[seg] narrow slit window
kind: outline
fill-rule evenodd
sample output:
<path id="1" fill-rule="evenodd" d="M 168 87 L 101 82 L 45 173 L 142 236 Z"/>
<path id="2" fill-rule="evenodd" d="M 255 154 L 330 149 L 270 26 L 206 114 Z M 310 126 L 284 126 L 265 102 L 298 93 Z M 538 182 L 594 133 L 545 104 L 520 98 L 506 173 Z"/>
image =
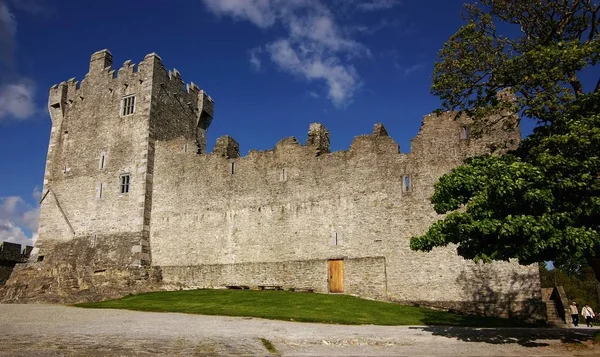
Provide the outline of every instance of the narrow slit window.
<path id="1" fill-rule="evenodd" d="M 99 166 L 100 170 L 101 170 L 105 169 L 106 161 L 106 155 L 103 151 L 100 156 L 100 161 Z"/>
<path id="2" fill-rule="evenodd" d="M 283 181 L 287 181 L 287 172 L 285 168 L 283 168 L 281 172 L 280 179 L 280 181 L 285 182 Z"/>
<path id="3" fill-rule="evenodd" d="M 188 144 L 184 144 L 183 148 L 183 152 L 186 153 L 187 153 L 188 149 Z"/>
<path id="4" fill-rule="evenodd" d="M 128 193 L 130 189 L 130 176 L 129 174 L 125 174 L 120 176 L 120 192 L 121 194 Z"/>
<path id="5" fill-rule="evenodd" d="M 467 140 L 469 137 L 469 131 L 467 126 L 461 126 L 460 131 L 460 139 L 463 140 Z"/>
<path id="6" fill-rule="evenodd" d="M 236 167 L 235 162 L 231 162 L 230 165 L 230 173 L 231 175 L 235 174 Z"/>
<path id="7" fill-rule="evenodd" d="M 406 192 L 410 192 L 412 189 L 412 180 L 410 175 L 405 175 L 403 178 L 403 183 L 402 181 L 403 187 L 403 191 Z"/>
<path id="8" fill-rule="evenodd" d="M 330 240 L 330 245 L 333 246 L 339 246 L 343 245 L 342 235 L 337 232 L 333 232 L 331 235 Z"/>
<path id="9" fill-rule="evenodd" d="M 121 108 L 121 115 L 124 116 L 133 114 L 135 111 L 135 100 L 136 98 L 133 94 L 132 96 L 128 96 L 123 98 Z"/>
<path id="10" fill-rule="evenodd" d="M 102 198 L 103 196 L 103 183 L 99 183 L 96 189 L 96 198 Z"/>

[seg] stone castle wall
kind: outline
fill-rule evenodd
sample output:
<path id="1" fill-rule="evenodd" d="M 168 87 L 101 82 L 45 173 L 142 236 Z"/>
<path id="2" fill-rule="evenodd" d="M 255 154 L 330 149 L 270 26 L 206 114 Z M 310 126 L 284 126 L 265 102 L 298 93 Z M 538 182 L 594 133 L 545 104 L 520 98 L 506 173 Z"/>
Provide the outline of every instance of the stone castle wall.
<path id="1" fill-rule="evenodd" d="M 438 178 L 472 155 L 487 152 L 498 143 L 512 148 L 519 142 L 519 130 L 507 131 L 497 127 L 481 140 L 464 137 L 470 120 L 449 113 L 425 116 L 419 134 L 412 140 L 410 153 L 400 153 L 399 147 L 379 123 L 371 135 L 357 136 L 348 150 L 330 153 L 330 133 L 321 124 L 311 124 L 305 146 L 292 137 L 280 140 L 271 151 L 253 151 L 241 158 L 237 142 L 229 136 L 219 137 L 212 153 L 206 153 L 206 133 L 213 116 L 213 100 L 194 84 L 184 85 L 178 70 L 166 71 L 159 56 L 150 53 L 136 66 L 128 60 L 118 72 L 111 69 L 112 56 L 106 50 L 93 53 L 89 72 L 79 84 L 73 79 L 50 88 L 49 108 L 53 122 L 46 169 L 38 240 L 29 263 L 16 270 L 8 284 L 5 300 L 81 301 L 99 299 L 163 287 L 173 288 L 274 285 L 328 292 L 328 260 L 344 260 L 344 292 L 372 298 L 421 303 L 470 310 L 469 303 L 477 300 L 482 310 L 492 306 L 510 306 L 539 297 L 539 279 L 535 267 L 523 267 L 506 262 L 480 266 L 458 257 L 454 247 L 440 248 L 428 253 L 410 251 L 409 238 L 423 233 L 438 218 L 429 201 Z M 136 95 L 135 113 L 121 115 L 124 96 Z M 120 175 L 130 174 L 130 192 L 120 193 Z"/>
<path id="2" fill-rule="evenodd" d="M 483 270 L 489 272 L 485 287 L 498 294 L 511 293 L 520 302 L 537 294 L 538 286 L 530 283 L 537 273 L 535 268 L 495 262 L 482 268 L 457 256 L 454 247 L 437 249 L 430 253 L 413 252 L 409 247 L 409 237 L 421 234 L 438 218 L 429 201 L 438 178 L 460 164 L 465 157 L 485 151 L 490 144 L 507 141 L 514 145 L 519 141 L 518 131 L 507 133 L 498 129 L 489 137 L 479 140 L 460 140 L 461 130 L 469 121 L 454 120 L 452 113 L 439 116 L 426 116 L 419 134 L 413 141 L 411 154 L 401 154 L 398 147 L 381 126 L 376 126 L 373 135 L 358 136 L 347 151 L 328 153 L 329 133 L 314 134 L 311 127 L 306 145 L 302 145 L 294 138 L 282 139 L 273 150 L 261 152 L 251 151 L 246 157 L 239 157 L 235 141 L 230 138 L 220 138 L 213 154 L 199 155 L 185 151 L 186 139 L 156 141 L 156 147 L 151 236 L 154 264 L 163 267 L 183 267 L 163 269 L 163 279 L 173 282 L 182 281 L 178 274 L 187 269 L 195 274 L 185 274 L 185 284 L 203 287 L 234 285 L 269 285 L 276 280 L 280 285 L 294 287 L 295 275 L 279 267 L 285 262 L 325 262 L 330 259 L 344 259 L 346 264 L 364 258 L 381 257 L 385 263 L 374 286 L 352 282 L 362 280 L 364 269 L 346 270 L 344 278 L 347 290 L 362 296 L 379 296 L 383 286 L 388 298 L 401 301 L 426 301 L 463 302 L 472 301 L 475 291 L 466 277 Z M 327 271 L 321 268 L 322 278 L 302 282 L 318 291 L 327 292 Z M 270 273 L 247 276 L 240 272 L 241 266 L 261 267 Z M 312 265 L 304 274 L 311 277 L 315 275 Z M 209 279 L 204 271 L 220 270 Z M 406 191 L 405 180 L 411 187 Z"/>

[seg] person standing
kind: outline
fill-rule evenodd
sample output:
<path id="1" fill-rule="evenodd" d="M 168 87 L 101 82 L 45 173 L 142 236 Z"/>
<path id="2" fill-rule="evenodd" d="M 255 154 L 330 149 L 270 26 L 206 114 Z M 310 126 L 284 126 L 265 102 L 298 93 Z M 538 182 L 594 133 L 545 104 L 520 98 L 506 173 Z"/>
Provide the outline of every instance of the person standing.
<path id="1" fill-rule="evenodd" d="M 581 314 L 585 319 L 588 327 L 593 327 L 592 321 L 595 316 L 595 315 L 591 307 L 587 304 L 586 303 L 582 309 Z"/>
<path id="2" fill-rule="evenodd" d="M 579 318 L 579 310 L 577 305 L 575 301 L 572 301 L 572 302 L 569 308 L 570 308 L 570 311 L 573 324 L 576 328 L 578 326 Z"/>

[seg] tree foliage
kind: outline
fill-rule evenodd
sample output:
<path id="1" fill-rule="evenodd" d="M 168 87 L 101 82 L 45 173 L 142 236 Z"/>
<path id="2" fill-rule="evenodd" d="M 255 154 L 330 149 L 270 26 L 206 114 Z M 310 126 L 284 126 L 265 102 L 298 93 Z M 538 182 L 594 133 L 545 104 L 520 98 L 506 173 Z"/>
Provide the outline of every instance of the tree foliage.
<path id="1" fill-rule="evenodd" d="M 443 46 L 439 54 L 439 60 L 434 67 L 432 93 L 439 96 L 445 109 L 464 111 L 471 116 L 479 119 L 478 123 L 487 124 L 484 119 L 489 114 L 502 112 L 506 109 L 519 111 L 522 116 L 536 119 L 545 124 L 550 124 L 561 118 L 575 98 L 585 94 L 578 74 L 587 67 L 596 65 L 600 57 L 600 44 L 598 40 L 599 4 L 593 0 L 483 0 L 479 3 L 465 5 L 469 22 L 460 28 Z M 498 98 L 497 93 L 508 88 L 516 94 L 514 102 L 503 101 Z M 600 78 L 593 91 L 600 92 Z M 501 33 L 498 29 L 503 29 L 506 34 Z"/>
<path id="2" fill-rule="evenodd" d="M 599 311 L 600 307 L 600 296 L 598 296 L 599 290 L 597 287 L 594 271 L 588 266 L 584 267 L 574 272 L 557 268 L 548 270 L 543 262 L 539 266 L 541 288 L 551 288 L 555 286 L 562 286 L 567 296 L 570 301 L 575 301 L 581 306 L 587 303 L 591 306 L 594 311 Z"/>
<path id="3" fill-rule="evenodd" d="M 488 155 L 467 159 L 464 164 L 441 178 L 436 185 L 432 202 L 437 213 L 446 214 L 445 218 L 433 224 L 425 234 L 411 239 L 411 249 L 426 251 L 452 243 L 457 245 L 458 253 L 466 258 L 486 261 L 516 259 L 523 264 L 552 260 L 558 265 L 573 266 L 588 264 L 595 270 L 597 280 L 600 276 L 600 81 L 586 93 L 578 75 L 597 64 L 600 57 L 600 42 L 598 38 L 599 0 L 483 0 L 477 4 L 467 5 L 468 23 L 462 27 L 444 44 L 434 68 L 432 92 L 440 97 L 444 108 L 468 114 L 475 120 L 475 134 L 479 135 L 492 125 L 489 114 L 518 112 L 522 118 L 533 118 L 539 124 L 531 136 L 522 141 L 518 149 L 501 156 Z M 512 92 L 511 100 L 502 100 L 497 93 L 508 90 Z"/>

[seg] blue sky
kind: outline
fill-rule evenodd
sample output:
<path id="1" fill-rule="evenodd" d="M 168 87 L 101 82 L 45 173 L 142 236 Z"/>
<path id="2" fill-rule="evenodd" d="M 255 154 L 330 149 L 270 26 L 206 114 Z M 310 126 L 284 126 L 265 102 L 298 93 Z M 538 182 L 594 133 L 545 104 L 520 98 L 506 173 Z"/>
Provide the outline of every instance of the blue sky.
<path id="1" fill-rule="evenodd" d="M 127 58 L 139 63 L 146 53 L 158 52 L 168 69 L 177 68 L 186 82 L 193 81 L 215 99 L 215 116 L 208 134 L 209 150 L 220 135 L 231 135 L 240 143 L 241 151 L 271 149 L 279 139 L 294 135 L 304 142 L 310 122 L 321 122 L 330 130 L 333 150 L 347 150 L 354 136 L 371 132 L 375 123 L 382 121 L 403 152 L 409 151 L 409 140 L 417 134 L 422 117 L 439 106 L 438 100 L 429 93 L 432 69 L 437 52 L 445 41 L 463 22 L 460 16 L 464 0 L 424 1 L 377 0 L 134 0 L 72 1 L 0 0 L 0 240 L 26 242 L 35 234 L 39 198 L 51 123 L 46 108 L 48 87 L 72 77 L 81 79 L 87 71 L 90 54 L 106 47 L 113 53 L 113 67 L 119 67 Z"/>

